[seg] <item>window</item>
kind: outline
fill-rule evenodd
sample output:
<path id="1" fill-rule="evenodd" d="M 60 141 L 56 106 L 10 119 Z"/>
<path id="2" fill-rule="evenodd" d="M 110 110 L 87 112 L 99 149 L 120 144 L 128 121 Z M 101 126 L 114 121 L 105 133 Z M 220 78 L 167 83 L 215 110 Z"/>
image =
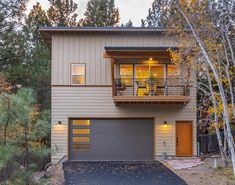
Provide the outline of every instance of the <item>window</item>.
<path id="1" fill-rule="evenodd" d="M 72 120 L 73 125 L 90 125 L 90 120 Z"/>
<path id="2" fill-rule="evenodd" d="M 71 136 L 70 140 L 71 138 L 72 148 L 75 150 L 89 150 L 91 146 L 90 145 L 91 137 L 90 139 L 90 135 L 91 129 L 90 128 L 91 120 L 83 119 L 71 119 L 70 123 L 72 128 L 70 129 L 72 138 Z"/>
<path id="3" fill-rule="evenodd" d="M 84 136 L 77 136 L 79 137 L 74 137 L 72 138 L 73 142 L 90 142 L 90 137 L 88 136 L 82 137 Z"/>
<path id="4" fill-rule="evenodd" d="M 74 129 L 72 130 L 73 134 L 90 134 L 90 129 Z"/>
<path id="5" fill-rule="evenodd" d="M 73 144 L 73 149 L 76 150 L 85 150 L 90 149 L 90 144 Z"/>
<path id="6" fill-rule="evenodd" d="M 121 64 L 120 67 L 120 78 L 122 79 L 122 83 L 123 83 L 128 86 L 128 85 L 132 85 L 133 81 L 132 83 L 133 73 L 133 65 L 129 64 Z"/>
<path id="7" fill-rule="evenodd" d="M 150 77 L 161 79 L 164 79 L 164 72 L 165 74 L 164 69 L 164 65 L 153 65 L 151 66 L 150 67 Z"/>
<path id="8" fill-rule="evenodd" d="M 158 78 L 162 79 L 164 78 L 165 70 L 165 66 L 163 65 L 149 65 L 137 64 L 135 70 L 136 68 L 136 78 L 140 80 L 144 80 L 150 77 L 153 78 Z"/>
<path id="9" fill-rule="evenodd" d="M 168 65 L 168 69 L 167 72 L 168 70 L 167 76 L 168 78 L 172 78 L 177 79 L 175 78 L 180 78 L 180 66 L 178 65 Z"/>
<path id="10" fill-rule="evenodd" d="M 72 77 L 72 84 L 75 85 L 84 85 L 85 83 L 85 64 L 72 64 L 71 71 L 72 69 L 71 73 Z"/>

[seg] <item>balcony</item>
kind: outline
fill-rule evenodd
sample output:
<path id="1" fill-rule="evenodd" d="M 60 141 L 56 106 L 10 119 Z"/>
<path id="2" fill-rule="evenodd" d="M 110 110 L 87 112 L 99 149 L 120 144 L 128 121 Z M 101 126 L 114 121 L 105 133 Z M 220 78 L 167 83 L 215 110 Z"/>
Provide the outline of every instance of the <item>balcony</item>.
<path id="1" fill-rule="evenodd" d="M 186 79 L 179 79 L 175 78 L 170 79 L 156 78 L 115 78 L 113 85 L 113 99 L 116 105 L 125 104 L 187 104 L 190 100 L 190 85 Z"/>

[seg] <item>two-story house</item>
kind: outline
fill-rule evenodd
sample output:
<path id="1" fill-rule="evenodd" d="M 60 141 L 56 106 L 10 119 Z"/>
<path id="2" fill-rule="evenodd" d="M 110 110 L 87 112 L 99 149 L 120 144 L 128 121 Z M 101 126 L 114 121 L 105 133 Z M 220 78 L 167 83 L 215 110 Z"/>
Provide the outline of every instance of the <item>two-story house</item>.
<path id="1" fill-rule="evenodd" d="M 152 28 L 133 28 L 111 27 L 102 28 L 96 27 L 44 27 L 39 30 L 43 38 L 51 49 L 52 59 L 52 74 L 51 78 L 52 98 L 51 114 L 52 114 L 51 142 L 53 150 L 52 155 L 52 162 L 57 162 L 65 157 L 70 160 L 155 160 L 159 158 L 165 153 L 169 156 L 176 157 L 193 156 L 197 155 L 196 138 L 196 88 L 188 81 L 194 78 L 195 74 L 188 67 L 173 64 L 169 50 L 177 49 L 177 41 L 175 37 L 168 34 L 168 30 Z"/>

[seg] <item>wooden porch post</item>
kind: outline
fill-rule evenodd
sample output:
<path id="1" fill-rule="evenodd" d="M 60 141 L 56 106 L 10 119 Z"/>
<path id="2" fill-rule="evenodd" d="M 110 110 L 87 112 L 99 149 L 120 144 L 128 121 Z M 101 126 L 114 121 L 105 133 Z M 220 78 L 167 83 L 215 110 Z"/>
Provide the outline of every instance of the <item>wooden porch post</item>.
<path id="1" fill-rule="evenodd" d="M 112 82 L 112 95 L 115 96 L 116 94 L 115 78 L 114 75 L 114 69 L 115 59 L 112 58 L 111 61 L 111 68 Z"/>

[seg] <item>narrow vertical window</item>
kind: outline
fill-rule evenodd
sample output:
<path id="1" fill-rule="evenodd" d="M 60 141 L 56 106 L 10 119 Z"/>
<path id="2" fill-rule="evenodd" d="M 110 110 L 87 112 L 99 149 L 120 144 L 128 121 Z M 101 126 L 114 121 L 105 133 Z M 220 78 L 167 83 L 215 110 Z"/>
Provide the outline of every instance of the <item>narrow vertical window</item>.
<path id="1" fill-rule="evenodd" d="M 86 80 L 85 79 L 85 64 L 72 64 L 71 71 L 72 84 L 75 85 L 84 85 Z"/>

